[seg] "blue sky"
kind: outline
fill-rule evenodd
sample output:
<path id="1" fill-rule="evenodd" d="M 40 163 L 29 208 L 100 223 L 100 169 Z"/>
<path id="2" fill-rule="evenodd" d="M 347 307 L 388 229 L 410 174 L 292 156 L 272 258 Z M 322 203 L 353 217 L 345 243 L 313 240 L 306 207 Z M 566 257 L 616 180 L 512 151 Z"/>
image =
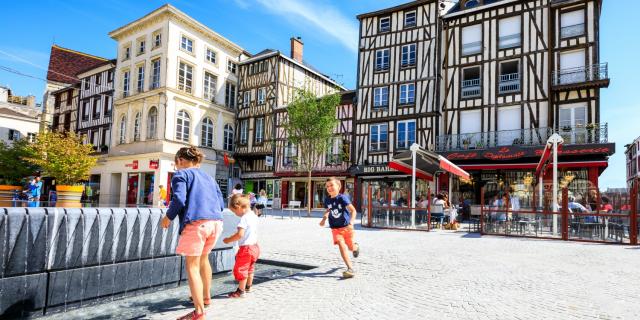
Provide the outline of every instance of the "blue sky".
<path id="1" fill-rule="evenodd" d="M 176 0 L 169 3 L 253 53 L 269 48 L 278 49 L 288 53 L 290 36 L 301 36 L 305 44 L 304 59 L 349 88 L 355 88 L 357 58 L 356 51 L 358 25 L 355 15 L 407 2 L 403 0 L 219 0 L 195 1 Z M 82 1 L 78 0 L 60 1 L 11 1 L 3 4 L 4 12 L 20 13 L 4 15 L 0 22 L 0 65 L 44 80 L 50 47 L 54 43 L 61 46 L 108 58 L 115 58 L 116 50 L 115 42 L 107 36 L 108 32 L 136 19 L 164 4 L 166 1 L 149 0 L 145 1 Z M 640 50 L 639 23 L 640 0 L 605 0 L 601 24 L 601 62 L 609 62 L 610 88 L 602 90 L 601 121 L 609 123 L 609 139 L 616 142 L 616 153 L 610 160 L 610 166 L 601 177 L 600 187 L 617 187 L 625 185 L 624 145 L 640 135 L 640 104 L 638 100 L 637 75 L 640 71 L 636 56 Z M 40 102 L 44 87 L 43 81 L 0 70 L 0 85 L 8 85 L 19 95 L 34 94 Z"/>

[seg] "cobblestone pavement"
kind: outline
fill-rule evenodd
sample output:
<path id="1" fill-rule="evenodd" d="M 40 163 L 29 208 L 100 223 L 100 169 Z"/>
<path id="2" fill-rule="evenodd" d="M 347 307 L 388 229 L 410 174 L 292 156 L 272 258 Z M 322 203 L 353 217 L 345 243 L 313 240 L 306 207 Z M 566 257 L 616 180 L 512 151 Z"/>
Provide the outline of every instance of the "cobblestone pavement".
<path id="1" fill-rule="evenodd" d="M 243 299 L 216 297 L 208 311 L 208 319 L 573 319 L 640 319 L 640 247 L 619 246 L 485 236 L 481 238 L 476 234 L 443 231 L 427 232 L 357 229 L 356 240 L 361 244 L 362 253 L 355 263 L 356 278 L 345 280 L 340 279 L 344 267 L 337 248 L 331 244 L 330 229 L 318 227 L 319 218 L 290 219 L 271 216 L 261 220 L 260 239 L 262 258 L 318 266 L 287 278 L 256 285 L 253 292 Z M 154 315 L 154 319 L 171 319 L 190 311 L 186 309 Z"/>

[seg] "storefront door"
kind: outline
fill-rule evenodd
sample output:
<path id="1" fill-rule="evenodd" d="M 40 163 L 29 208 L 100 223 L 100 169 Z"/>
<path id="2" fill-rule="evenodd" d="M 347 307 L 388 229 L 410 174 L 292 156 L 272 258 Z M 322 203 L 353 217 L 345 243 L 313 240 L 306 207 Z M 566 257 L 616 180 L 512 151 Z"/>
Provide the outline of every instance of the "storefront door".
<path id="1" fill-rule="evenodd" d="M 324 208 L 324 200 L 328 195 L 326 192 L 325 182 L 321 181 L 316 181 L 315 183 L 314 181 L 313 206 L 315 208 Z"/>
<path id="2" fill-rule="evenodd" d="M 141 173 L 140 187 L 139 190 L 138 204 L 146 205 L 151 206 L 153 205 L 154 193 L 154 186 L 155 176 L 153 172 L 147 172 L 145 173 Z"/>
<path id="3" fill-rule="evenodd" d="M 127 179 L 127 196 L 126 205 L 129 206 L 135 206 L 137 203 L 139 177 L 139 173 L 129 173 Z"/>

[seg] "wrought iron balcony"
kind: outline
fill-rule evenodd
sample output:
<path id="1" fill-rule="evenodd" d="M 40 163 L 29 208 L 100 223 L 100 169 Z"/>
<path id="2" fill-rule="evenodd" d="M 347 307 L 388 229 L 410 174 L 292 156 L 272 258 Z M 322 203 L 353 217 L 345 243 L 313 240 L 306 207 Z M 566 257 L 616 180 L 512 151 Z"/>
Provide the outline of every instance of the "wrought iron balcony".
<path id="1" fill-rule="evenodd" d="M 479 150 L 505 146 L 519 145 L 522 146 L 541 146 L 545 145 L 548 139 L 554 132 L 558 132 L 564 139 L 566 144 L 597 144 L 608 143 L 608 124 L 592 124 L 584 126 L 567 126 L 556 129 L 548 127 L 486 132 L 470 133 L 438 136 L 436 140 L 436 152 L 468 150 Z"/>
<path id="2" fill-rule="evenodd" d="M 463 98 L 466 98 L 477 97 L 481 95 L 481 80 L 482 79 L 478 78 L 477 79 L 473 79 L 467 80 L 462 81 L 462 88 L 461 93 Z"/>
<path id="3" fill-rule="evenodd" d="M 560 32 L 561 39 L 574 37 L 579 36 L 584 34 L 585 29 L 585 25 L 584 23 L 580 23 L 580 24 L 571 25 L 569 26 L 561 27 Z"/>
<path id="4" fill-rule="evenodd" d="M 562 87 L 562 88 L 575 86 L 579 84 L 588 86 L 605 87 L 609 86 L 608 67 L 608 63 L 601 63 L 599 64 L 589 65 L 587 66 L 554 71 L 552 75 L 554 87 Z"/>
<path id="5" fill-rule="evenodd" d="M 520 84 L 519 73 L 513 73 L 507 74 L 500 75 L 499 89 L 499 93 L 502 94 L 516 92 L 520 92 Z"/>

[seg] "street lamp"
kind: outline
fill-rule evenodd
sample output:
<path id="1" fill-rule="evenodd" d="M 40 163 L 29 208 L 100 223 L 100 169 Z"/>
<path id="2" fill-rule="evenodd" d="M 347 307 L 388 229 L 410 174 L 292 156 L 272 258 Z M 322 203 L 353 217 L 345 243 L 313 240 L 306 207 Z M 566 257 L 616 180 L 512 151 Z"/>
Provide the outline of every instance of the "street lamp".
<path id="1" fill-rule="evenodd" d="M 411 218 L 411 224 L 414 229 L 415 227 L 415 209 L 416 205 L 415 201 L 416 197 L 416 162 L 417 152 L 420 148 L 419 144 L 415 143 L 414 143 L 410 146 L 410 150 L 412 154 L 412 181 L 411 204 L 412 211 Z"/>

